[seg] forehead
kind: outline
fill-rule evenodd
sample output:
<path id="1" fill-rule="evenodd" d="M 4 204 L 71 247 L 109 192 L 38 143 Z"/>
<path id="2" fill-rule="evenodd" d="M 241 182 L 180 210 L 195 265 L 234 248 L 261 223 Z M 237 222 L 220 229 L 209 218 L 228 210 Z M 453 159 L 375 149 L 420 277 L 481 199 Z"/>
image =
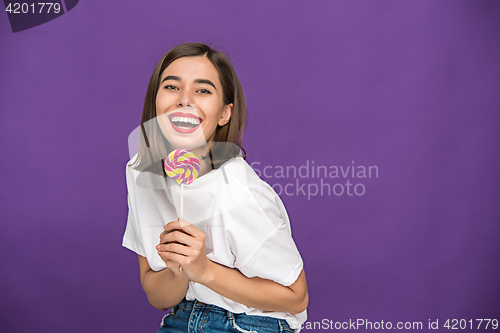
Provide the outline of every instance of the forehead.
<path id="1" fill-rule="evenodd" d="M 177 59 L 170 64 L 163 72 L 161 76 L 161 79 L 168 75 L 174 75 L 180 77 L 182 81 L 193 81 L 196 79 L 209 79 L 215 84 L 220 86 L 219 76 L 217 70 L 210 60 L 204 56 L 199 56 L 195 57 L 184 57 Z"/>

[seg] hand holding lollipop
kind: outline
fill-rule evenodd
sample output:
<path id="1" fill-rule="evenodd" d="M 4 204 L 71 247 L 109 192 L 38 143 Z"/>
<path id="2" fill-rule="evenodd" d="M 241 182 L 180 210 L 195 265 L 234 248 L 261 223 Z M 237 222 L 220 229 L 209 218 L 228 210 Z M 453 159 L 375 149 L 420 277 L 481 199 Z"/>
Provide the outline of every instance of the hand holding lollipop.
<path id="1" fill-rule="evenodd" d="M 200 164 L 195 154 L 185 149 L 177 149 L 170 153 L 164 163 L 164 168 L 167 175 L 181 185 L 181 198 L 180 217 L 179 222 L 182 228 L 183 212 L 183 196 L 184 184 L 189 185 L 197 178 L 200 170 Z M 167 234 L 173 230 L 164 231 L 160 237 L 160 240 L 164 234 Z M 178 271 L 182 271 L 182 266 L 180 266 Z M 157 245 L 157 249 L 161 248 Z"/>

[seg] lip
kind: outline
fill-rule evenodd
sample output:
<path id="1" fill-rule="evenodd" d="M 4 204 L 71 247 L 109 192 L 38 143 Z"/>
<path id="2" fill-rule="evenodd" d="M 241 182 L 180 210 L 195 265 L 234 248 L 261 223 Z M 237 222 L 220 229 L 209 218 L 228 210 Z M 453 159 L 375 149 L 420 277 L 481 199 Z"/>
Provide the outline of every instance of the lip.
<path id="1" fill-rule="evenodd" d="M 184 134 L 188 134 L 192 133 L 198 129 L 202 123 L 203 119 L 195 115 L 187 113 L 177 112 L 175 112 L 167 116 L 172 127 L 176 132 Z M 174 116 L 184 117 L 188 118 L 197 119 L 201 122 L 196 127 L 187 129 L 185 128 L 181 128 L 177 126 L 170 121 L 171 117 L 175 117 Z"/>

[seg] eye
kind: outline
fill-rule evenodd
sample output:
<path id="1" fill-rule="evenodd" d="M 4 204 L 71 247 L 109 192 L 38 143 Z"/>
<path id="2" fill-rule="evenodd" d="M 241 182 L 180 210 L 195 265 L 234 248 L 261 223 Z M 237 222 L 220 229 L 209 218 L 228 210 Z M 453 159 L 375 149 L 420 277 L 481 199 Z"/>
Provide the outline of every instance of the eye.
<path id="1" fill-rule="evenodd" d="M 202 94 L 212 94 L 209 90 L 205 89 L 201 89 L 197 91 L 200 92 Z"/>
<path id="2" fill-rule="evenodd" d="M 178 88 L 172 85 L 166 85 L 164 88 L 168 90 L 178 90 Z"/>

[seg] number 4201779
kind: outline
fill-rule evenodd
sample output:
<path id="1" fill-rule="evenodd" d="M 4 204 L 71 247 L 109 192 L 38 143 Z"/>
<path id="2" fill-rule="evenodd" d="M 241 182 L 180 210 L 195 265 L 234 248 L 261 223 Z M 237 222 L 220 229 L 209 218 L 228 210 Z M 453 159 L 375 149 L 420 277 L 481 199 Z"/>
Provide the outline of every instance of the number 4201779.
<path id="1" fill-rule="evenodd" d="M 468 328 L 470 323 L 470 329 L 483 329 L 481 328 L 488 329 L 489 326 L 494 329 L 497 329 L 499 325 L 498 324 L 498 320 L 496 319 L 476 319 L 477 325 L 478 323 L 477 328 L 473 324 L 473 320 L 471 319 L 467 321 L 468 320 L 462 319 L 461 320 L 455 319 L 451 319 L 453 320 L 448 319 L 443 326 L 448 329 L 464 329 Z"/>
<path id="2" fill-rule="evenodd" d="M 7 8 L 6 6 L 6 11 L 12 14 L 25 14 L 30 13 L 37 14 L 48 13 L 46 14 L 53 13 L 59 13 L 61 10 L 61 5 L 58 3 L 36 3 L 38 4 L 32 3 L 31 4 L 25 3 L 8 3 Z"/>

